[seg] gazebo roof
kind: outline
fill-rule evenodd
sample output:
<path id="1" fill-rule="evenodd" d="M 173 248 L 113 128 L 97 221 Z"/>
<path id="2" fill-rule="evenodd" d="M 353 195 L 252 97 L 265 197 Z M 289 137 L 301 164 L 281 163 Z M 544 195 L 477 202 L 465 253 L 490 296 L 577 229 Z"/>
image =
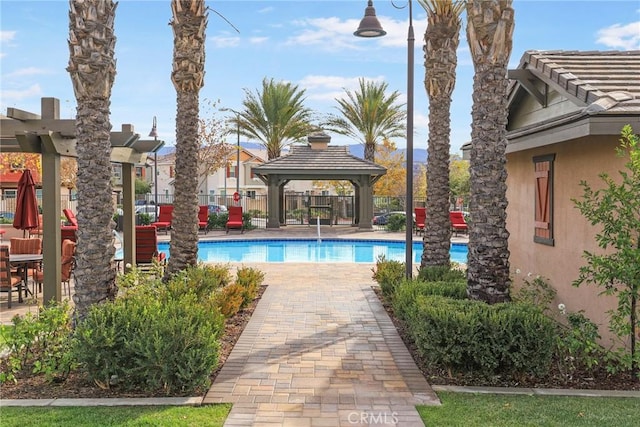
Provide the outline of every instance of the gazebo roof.
<path id="1" fill-rule="evenodd" d="M 329 146 L 322 148 L 313 148 L 311 144 L 306 145 L 291 145 L 289 154 L 272 160 L 252 169 L 255 173 L 264 177 L 271 174 L 288 175 L 310 179 L 315 179 L 327 176 L 344 176 L 367 175 L 380 176 L 386 174 L 386 168 L 374 163 L 357 157 L 349 153 L 348 146 Z"/>

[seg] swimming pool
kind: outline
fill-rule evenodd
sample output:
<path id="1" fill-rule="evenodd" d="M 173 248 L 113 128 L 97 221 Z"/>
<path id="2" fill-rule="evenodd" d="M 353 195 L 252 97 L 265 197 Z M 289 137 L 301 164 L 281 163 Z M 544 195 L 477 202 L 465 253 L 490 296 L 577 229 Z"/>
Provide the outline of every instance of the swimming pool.
<path id="1" fill-rule="evenodd" d="M 308 262 L 327 263 L 375 263 L 379 255 L 384 255 L 386 259 L 404 262 L 405 258 L 405 243 L 400 241 L 374 240 L 323 239 L 319 243 L 316 239 L 262 239 L 258 240 L 239 240 L 203 241 L 198 244 L 198 261 L 215 263 L 234 262 L 304 263 Z M 452 261 L 465 264 L 467 260 L 467 245 L 453 243 L 450 252 Z M 413 257 L 415 263 L 420 263 L 423 245 L 419 242 L 413 244 Z M 159 250 L 169 256 L 169 243 L 159 243 Z"/>

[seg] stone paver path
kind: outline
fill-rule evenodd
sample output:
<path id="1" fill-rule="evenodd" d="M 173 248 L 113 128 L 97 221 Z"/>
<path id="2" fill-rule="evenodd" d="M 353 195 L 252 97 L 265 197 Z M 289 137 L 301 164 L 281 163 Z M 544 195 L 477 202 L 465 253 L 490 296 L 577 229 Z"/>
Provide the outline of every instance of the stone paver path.
<path id="1" fill-rule="evenodd" d="M 266 273 L 265 284 L 269 285 L 250 321 L 204 400 L 204 403 L 232 402 L 234 406 L 224 426 L 337 426 L 382 425 L 423 426 L 415 408 L 416 404 L 439 404 L 439 400 L 416 366 L 373 290 L 371 264 L 258 264 L 253 266 Z"/>

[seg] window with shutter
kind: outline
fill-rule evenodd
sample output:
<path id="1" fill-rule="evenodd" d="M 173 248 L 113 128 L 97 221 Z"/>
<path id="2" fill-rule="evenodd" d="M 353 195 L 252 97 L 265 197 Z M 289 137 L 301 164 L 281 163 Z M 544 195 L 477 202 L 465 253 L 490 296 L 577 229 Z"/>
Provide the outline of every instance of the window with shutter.
<path id="1" fill-rule="evenodd" d="M 553 229 L 553 163 L 555 159 L 555 154 L 550 155 L 540 156 L 533 157 L 534 167 L 535 187 L 534 242 L 554 246 Z"/>

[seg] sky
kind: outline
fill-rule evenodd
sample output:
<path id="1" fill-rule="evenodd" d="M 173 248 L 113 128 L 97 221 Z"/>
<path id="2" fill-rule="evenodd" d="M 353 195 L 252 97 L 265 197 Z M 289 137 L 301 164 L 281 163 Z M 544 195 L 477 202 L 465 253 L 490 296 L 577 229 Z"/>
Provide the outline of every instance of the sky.
<path id="1" fill-rule="evenodd" d="M 389 91 L 399 91 L 401 102 L 406 102 L 409 12 L 405 1 L 374 0 L 377 16 L 388 35 L 373 39 L 357 38 L 353 34 L 364 14 L 366 0 L 234 1 L 207 1 L 209 11 L 206 44 L 205 82 L 200 94 L 201 114 L 212 114 L 211 103 L 218 102 L 218 107 L 241 110 L 247 92 L 257 93 L 264 78 L 290 82 L 305 90 L 305 105 L 319 114 L 337 113 L 337 98 L 346 98 L 346 90 L 355 91 L 359 78 L 387 82 Z M 147 139 L 155 115 L 158 126 L 158 136 L 168 147 L 175 144 L 176 93 L 171 81 L 173 41 L 170 0 L 119 0 L 115 20 L 117 73 L 111 96 L 111 121 L 114 132 L 131 123 L 143 139 Z M 60 98 L 62 119 L 75 117 L 75 99 L 68 71 L 68 1 L 0 0 L 0 114 L 6 114 L 8 106 L 39 114 L 41 97 Z M 608 1 L 539 1 L 514 0 L 515 27 L 509 68 L 516 68 L 526 50 L 640 50 L 640 0 Z M 466 17 L 463 13 L 463 25 L 458 52 L 457 80 L 451 107 L 451 152 L 460 154 L 460 147 L 470 140 L 473 75 L 473 68 L 466 37 Z M 425 9 L 413 0 L 413 24 L 415 33 L 414 148 L 426 148 L 428 137 L 428 101 L 423 82 L 425 73 L 422 47 L 427 23 Z M 346 145 L 358 142 L 332 134 L 332 144 Z M 397 138 L 393 140 L 400 149 L 406 147 L 405 140 Z M 228 113 L 218 112 L 215 116 L 223 120 Z M 236 137 L 232 134 L 228 139 L 233 144 Z"/>

